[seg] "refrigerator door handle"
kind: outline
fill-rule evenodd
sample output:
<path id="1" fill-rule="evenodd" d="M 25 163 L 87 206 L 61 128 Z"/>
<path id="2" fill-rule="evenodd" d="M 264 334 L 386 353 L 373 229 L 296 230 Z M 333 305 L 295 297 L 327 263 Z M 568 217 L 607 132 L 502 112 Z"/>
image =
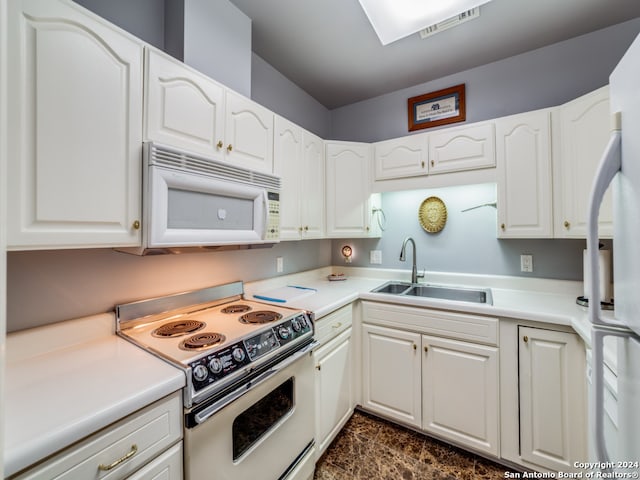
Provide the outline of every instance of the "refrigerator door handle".
<path id="1" fill-rule="evenodd" d="M 608 187 L 621 168 L 621 113 L 617 112 L 612 115 L 612 133 L 595 176 L 591 191 L 588 210 L 587 227 L 587 246 L 590 269 L 589 276 L 590 280 L 589 303 L 589 319 L 591 324 L 616 327 L 624 327 L 624 324 L 615 320 L 605 320 L 601 318 L 600 309 L 599 259 L 598 254 L 599 247 L 598 224 L 598 217 L 602 201 Z"/>

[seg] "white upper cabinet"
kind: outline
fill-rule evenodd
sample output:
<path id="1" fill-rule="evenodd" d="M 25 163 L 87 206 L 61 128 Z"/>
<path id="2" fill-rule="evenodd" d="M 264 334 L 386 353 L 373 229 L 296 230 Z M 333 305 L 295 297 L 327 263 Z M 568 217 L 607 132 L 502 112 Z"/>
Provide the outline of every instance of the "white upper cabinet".
<path id="1" fill-rule="evenodd" d="M 374 150 L 375 180 L 379 180 L 424 175 L 428 173 L 428 134 L 419 134 L 410 136 L 402 137 L 380 142 L 373 144 Z"/>
<path id="2" fill-rule="evenodd" d="M 225 160 L 249 169 L 267 172 L 273 172 L 273 139 L 274 113 L 243 96 L 227 89 L 226 97 L 225 151 L 226 155 Z"/>
<path id="3" fill-rule="evenodd" d="M 301 181 L 302 188 L 300 197 L 302 228 L 302 239 L 323 238 L 325 234 L 325 156 L 323 139 L 307 131 L 303 131 L 303 170 Z"/>
<path id="4" fill-rule="evenodd" d="M 323 140 L 281 117 L 276 116 L 275 121 L 274 146 L 274 173 L 282 178 L 280 212 L 280 230 L 281 240 L 295 240 L 311 238 L 321 238 L 324 234 L 324 144 Z"/>
<path id="5" fill-rule="evenodd" d="M 147 90 L 146 104 L 145 137 L 149 140 L 153 140 L 253 170 L 268 172 L 273 172 L 273 138 L 274 114 L 256 103 L 226 88 L 195 70 L 161 52 L 148 48 L 145 86 Z"/>
<path id="6" fill-rule="evenodd" d="M 340 238 L 361 237 L 370 236 L 372 231 L 371 222 L 373 218 L 370 211 L 370 166 L 372 158 L 371 144 L 352 142 L 326 142 L 326 167 L 327 197 L 326 201 L 327 215 L 327 236 Z"/>
<path id="7" fill-rule="evenodd" d="M 145 104 L 145 138 L 209 157 L 223 159 L 224 121 L 224 110 L 225 88 L 204 75 L 167 55 L 154 49 L 146 48 L 145 87 L 146 91 Z"/>
<path id="8" fill-rule="evenodd" d="M 552 179 L 550 110 L 539 110 L 496 120 L 496 145 L 498 228 L 498 236 L 502 238 L 549 238 L 553 236 L 552 199 Z"/>
<path id="9" fill-rule="evenodd" d="M 486 122 L 467 126 L 448 128 L 429 134 L 429 173 L 432 174 L 495 167 L 495 150 L 494 125 L 490 122 Z"/>
<path id="10" fill-rule="evenodd" d="M 10 249 L 68 248 L 101 246 L 137 246 L 140 242 L 141 201 L 142 103 L 142 76 L 143 46 L 136 39 L 73 3 L 49 0 L 8 1 L 9 27 L 8 38 L 11 55 L 9 59 L 9 159 L 8 174 L 10 178 L 8 193 L 9 210 L 8 243 Z"/>
<path id="11" fill-rule="evenodd" d="M 569 238 L 586 238 L 588 200 L 596 170 L 609 139 L 610 130 L 609 90 L 606 86 L 563 105 L 559 109 L 559 150 L 554 159 L 554 186 L 556 194 L 554 198 L 555 236 Z M 599 232 L 602 237 L 611 237 L 613 233 L 613 210 L 610 190 L 605 196 L 600 210 L 599 223 Z"/>

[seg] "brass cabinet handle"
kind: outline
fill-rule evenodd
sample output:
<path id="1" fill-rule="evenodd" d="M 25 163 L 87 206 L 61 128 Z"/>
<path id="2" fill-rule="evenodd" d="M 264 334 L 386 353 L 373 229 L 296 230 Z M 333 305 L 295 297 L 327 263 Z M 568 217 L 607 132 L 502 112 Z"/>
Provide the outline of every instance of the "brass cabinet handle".
<path id="1" fill-rule="evenodd" d="M 428 346 L 425 346 L 424 349 L 425 353 L 428 352 Z"/>
<path id="2" fill-rule="evenodd" d="M 141 225 L 139 220 L 135 220 L 132 225 L 133 229 L 138 230 L 139 230 Z"/>
<path id="3" fill-rule="evenodd" d="M 321 370 L 321 366 L 319 363 L 315 368 L 319 371 Z"/>
<path id="4" fill-rule="evenodd" d="M 305 231 L 308 231 L 309 229 L 308 225 L 307 227 L 306 225 L 304 228 Z"/>
<path id="5" fill-rule="evenodd" d="M 435 165 L 435 161 L 434 160 L 430 160 L 432 161 L 430 162 L 432 167 L 436 166 Z"/>
<path id="6" fill-rule="evenodd" d="M 565 220 L 563 224 L 566 229 L 569 229 L 570 227 L 570 222 L 566 220 Z"/>
<path id="7" fill-rule="evenodd" d="M 216 146 L 219 150 L 220 149 L 223 147 L 223 143 L 221 139 L 220 141 L 217 142 Z"/>
<path id="8" fill-rule="evenodd" d="M 424 168 L 425 167 L 425 163 L 423 160 L 421 163 L 421 168 Z"/>
<path id="9" fill-rule="evenodd" d="M 412 349 L 417 350 L 417 346 L 414 342 L 413 347 L 414 348 Z"/>
<path id="10" fill-rule="evenodd" d="M 136 444 L 133 444 L 129 452 L 119 459 L 108 465 L 100 464 L 98 467 L 99 470 L 104 471 L 109 471 L 113 469 L 122 463 L 134 456 L 138 452 L 138 448 Z"/>
<path id="11" fill-rule="evenodd" d="M 227 147 L 227 151 L 230 152 L 233 150 L 232 144 L 229 144 Z"/>
<path id="12" fill-rule="evenodd" d="M 505 230 L 506 228 L 505 224 L 503 222 L 500 227 L 502 229 L 500 230 Z"/>
<path id="13" fill-rule="evenodd" d="M 336 329 L 341 327 L 342 326 L 342 322 L 338 322 L 337 324 L 332 325 L 332 328 Z"/>
<path id="14" fill-rule="evenodd" d="M 527 343 L 529 339 L 528 340 L 528 336 L 525 335 L 523 338 L 523 340 L 526 344 Z"/>

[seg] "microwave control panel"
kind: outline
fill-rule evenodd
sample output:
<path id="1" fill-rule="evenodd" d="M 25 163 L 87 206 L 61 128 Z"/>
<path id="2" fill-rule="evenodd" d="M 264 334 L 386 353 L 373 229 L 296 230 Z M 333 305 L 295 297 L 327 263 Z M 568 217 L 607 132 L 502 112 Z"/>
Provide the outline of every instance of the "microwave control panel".
<path id="1" fill-rule="evenodd" d="M 268 199 L 268 210 L 266 230 L 265 240 L 272 240 L 277 241 L 280 237 L 280 208 L 279 193 L 268 191 L 267 193 Z"/>

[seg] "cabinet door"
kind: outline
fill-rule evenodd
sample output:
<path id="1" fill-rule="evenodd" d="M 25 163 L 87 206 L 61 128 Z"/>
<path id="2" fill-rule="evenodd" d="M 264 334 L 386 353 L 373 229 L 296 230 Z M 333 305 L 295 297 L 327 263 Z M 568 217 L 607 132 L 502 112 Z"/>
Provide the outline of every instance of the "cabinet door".
<path id="1" fill-rule="evenodd" d="M 381 142 L 375 143 L 374 148 L 375 180 L 416 176 L 428 174 L 428 134 L 419 134 L 417 135 L 407 136 Z"/>
<path id="2" fill-rule="evenodd" d="M 274 173 L 281 177 L 280 220 L 280 240 L 299 240 L 302 236 L 301 201 L 303 170 L 302 154 L 303 150 L 303 136 L 301 128 L 277 115 L 275 121 L 274 148 Z"/>
<path id="3" fill-rule="evenodd" d="M 327 237 L 359 237 L 366 236 L 370 228 L 369 222 L 370 218 L 368 209 L 370 186 L 369 167 L 371 159 L 370 144 L 347 142 L 334 142 L 326 144 L 327 230 Z"/>
<path id="4" fill-rule="evenodd" d="M 422 370 L 423 420 L 424 430 L 494 456 L 499 456 L 498 353 L 497 348 L 423 335 L 422 340 L 424 362 Z"/>
<path id="5" fill-rule="evenodd" d="M 132 475 L 126 478 L 128 480 L 183 480 L 183 453 L 182 442 L 179 442 L 157 457 Z"/>
<path id="6" fill-rule="evenodd" d="M 558 183 L 558 190 L 554 207 L 556 216 L 556 237 L 586 238 L 588 200 L 593 180 L 598 165 L 609 139 L 610 129 L 609 86 L 597 90 L 561 106 L 559 110 L 560 122 L 560 131 L 559 135 L 560 151 L 555 172 Z M 613 211 L 611 193 L 609 189 L 600 208 L 599 225 L 599 232 L 602 237 L 613 237 Z"/>
<path id="7" fill-rule="evenodd" d="M 135 228 L 141 218 L 142 76 L 142 43 L 73 3 L 47 0 L 26 0 L 21 2 L 9 2 L 9 48 L 14 54 L 9 57 L 9 137 L 9 205 L 8 245 L 13 249 L 68 247 L 135 246 L 140 244 L 140 230 Z"/>
<path id="8" fill-rule="evenodd" d="M 145 138 L 213 158 L 222 158 L 224 119 L 224 88 L 214 81 L 163 53 L 147 47 L 146 54 L 145 85 Z"/>
<path id="9" fill-rule="evenodd" d="M 429 173 L 433 174 L 490 167 L 495 167 L 495 150 L 494 127 L 493 123 L 484 123 L 478 125 L 450 128 L 445 129 L 429 134 Z"/>
<path id="10" fill-rule="evenodd" d="M 550 110 L 542 110 L 500 119 L 496 121 L 496 157 L 498 188 L 498 236 L 502 238 L 549 238 L 553 236 L 552 206 L 552 174 L 550 128 Z"/>
<path id="11" fill-rule="evenodd" d="M 323 238 L 325 234 L 325 168 L 324 141 L 319 137 L 308 132 L 303 131 L 303 174 L 301 179 L 302 191 L 300 197 L 300 204 L 303 232 L 303 238 Z"/>
<path id="12" fill-rule="evenodd" d="M 421 385 L 421 358 L 418 350 L 421 339 L 420 334 L 371 325 L 362 324 L 362 367 L 363 407 L 406 424 L 421 428 L 422 424 Z"/>
<path id="13" fill-rule="evenodd" d="M 520 326 L 519 331 L 519 380 L 520 402 L 520 433 L 521 457 L 525 460 L 555 471 L 572 471 L 574 462 L 586 459 L 586 423 L 584 350 L 576 334 Z"/>
<path id="14" fill-rule="evenodd" d="M 248 169 L 273 173 L 273 137 L 274 115 L 271 111 L 234 92 L 227 90 L 226 95 L 226 112 L 225 141 L 226 160 Z"/>
<path id="15" fill-rule="evenodd" d="M 353 410 L 352 348 L 351 343 L 351 329 L 349 329 L 319 349 L 314 353 L 316 373 L 316 435 L 317 447 L 316 454 L 318 459 L 327 447 L 350 417 Z"/>

